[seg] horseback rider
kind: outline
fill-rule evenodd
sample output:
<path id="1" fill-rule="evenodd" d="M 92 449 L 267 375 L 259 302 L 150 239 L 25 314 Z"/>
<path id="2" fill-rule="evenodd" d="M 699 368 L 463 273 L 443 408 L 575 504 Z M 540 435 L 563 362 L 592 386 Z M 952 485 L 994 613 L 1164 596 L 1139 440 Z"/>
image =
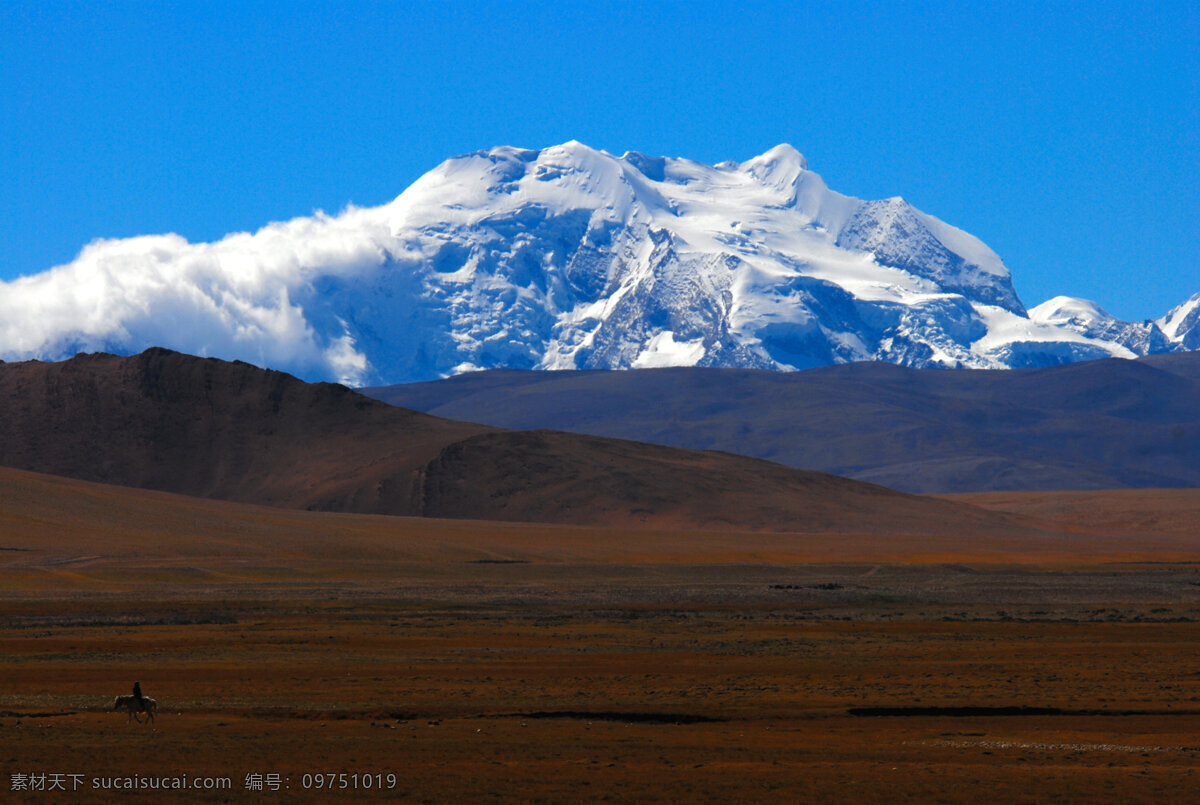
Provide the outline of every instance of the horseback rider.
<path id="1" fill-rule="evenodd" d="M 133 688 L 133 695 L 140 703 L 144 697 L 140 686 L 140 682 L 135 681 Z"/>

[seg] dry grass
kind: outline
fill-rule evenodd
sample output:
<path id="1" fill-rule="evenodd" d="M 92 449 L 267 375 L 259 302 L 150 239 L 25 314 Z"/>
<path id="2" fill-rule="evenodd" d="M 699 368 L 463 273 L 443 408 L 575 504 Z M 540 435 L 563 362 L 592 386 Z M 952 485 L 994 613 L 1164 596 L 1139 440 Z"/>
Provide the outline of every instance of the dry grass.
<path id="1" fill-rule="evenodd" d="M 820 607 L 732 607 L 643 605 L 599 611 L 570 604 L 446 609 L 426 602 L 298 600 L 282 598 L 221 607 L 236 623 L 205 623 L 211 603 L 140 602 L 147 623 L 121 622 L 133 607 L 117 600 L 97 609 L 67 602 L 37 610 L 10 604 L 0 634 L 6 693 L 0 696 L 4 772 L 230 776 L 236 781 L 232 801 L 248 799 L 245 774 L 277 772 L 290 781 L 292 801 L 327 801 L 327 795 L 301 789 L 305 772 L 396 773 L 395 800 L 474 801 L 482 799 L 849 799 L 873 801 L 983 800 L 1002 801 L 1162 801 L 1185 796 L 1200 765 L 1200 680 L 1193 670 L 1197 623 L 944 622 L 938 614 L 893 622 L 828 620 Z M 864 717 L 848 715 L 852 707 L 1061 707 L 1062 716 Z M 100 712 L 135 677 L 161 704 L 155 725 L 128 724 L 123 714 Z M 192 791 L 180 801 L 222 801 Z M 193 624 L 158 623 L 170 613 Z M 104 792 L 88 791 L 86 801 L 105 801 Z"/>
<path id="2" fill-rule="evenodd" d="M 1200 677 L 1194 662 L 1200 621 L 1200 548 L 1181 529 L 1157 540 L 1131 531 L 1090 534 L 1064 523 L 1063 536 L 1005 539 L 654 532 L 309 514 L 100 487 L 28 475 L 10 476 L 0 513 L 0 789 L 9 794 L 12 773 L 81 773 L 87 788 L 58 799 L 84 802 L 257 802 L 243 787 L 248 773 L 278 773 L 289 782 L 288 802 L 330 802 L 329 792 L 302 789 L 305 772 L 395 773 L 394 790 L 339 792 L 337 798 L 415 802 L 513 800 L 1167 802 L 1192 798 L 1200 768 Z M 92 776 L 230 776 L 232 791 L 133 795 L 89 789 Z M 161 704 L 156 723 L 135 725 L 104 708 L 136 680 Z M 855 708 L 965 708 L 1054 708 L 1053 714 L 1008 716 L 926 709 L 926 715 L 854 716 Z"/>

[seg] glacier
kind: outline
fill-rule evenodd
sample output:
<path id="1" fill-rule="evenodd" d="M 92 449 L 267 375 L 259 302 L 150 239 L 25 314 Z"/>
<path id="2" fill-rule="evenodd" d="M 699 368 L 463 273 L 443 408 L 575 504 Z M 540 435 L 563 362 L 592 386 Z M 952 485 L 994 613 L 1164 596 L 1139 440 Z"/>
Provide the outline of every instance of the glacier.
<path id="1" fill-rule="evenodd" d="M 58 360 L 86 350 L 132 354 L 152 345 L 268 366 L 311 380 L 377 385 L 431 379 L 484 368 L 611 369 L 691 365 L 791 370 L 853 361 L 884 361 L 917 367 L 1012 368 L 1193 349 L 1200 345 L 1200 294 L 1154 322 L 1123 323 L 1088 301 L 1059 297 L 1026 311 L 1000 258 L 979 239 L 917 209 L 901 198 L 865 201 L 831 191 L 798 151 L 785 143 L 747 161 L 714 164 L 628 152 L 618 157 L 574 141 L 539 150 L 500 147 L 448 159 L 387 204 L 299 218 L 207 243 L 190 243 L 176 234 L 94 241 L 71 263 L 0 285 L 0 360 Z"/>
<path id="2" fill-rule="evenodd" d="M 1182 349 L 1190 351 L 1200 349 L 1200 293 L 1197 293 L 1180 305 L 1173 309 L 1165 316 L 1153 322 L 1172 342 Z"/>

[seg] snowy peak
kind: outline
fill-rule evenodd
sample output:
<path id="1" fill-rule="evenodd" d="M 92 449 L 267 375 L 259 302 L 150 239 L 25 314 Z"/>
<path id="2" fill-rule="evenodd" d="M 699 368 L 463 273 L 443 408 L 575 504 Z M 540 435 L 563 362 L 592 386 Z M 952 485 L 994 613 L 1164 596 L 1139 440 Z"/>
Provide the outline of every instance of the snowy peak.
<path id="1" fill-rule="evenodd" d="M 1187 350 L 1193 350 L 1200 349 L 1200 293 L 1197 293 L 1185 302 L 1173 309 L 1165 316 L 1155 322 L 1173 343 Z"/>
<path id="2" fill-rule="evenodd" d="M 779 190 L 791 189 L 795 187 L 802 173 L 808 170 L 807 160 L 790 144 L 780 144 L 761 155 L 740 164 L 738 169 L 748 174 L 764 185 Z"/>
<path id="3" fill-rule="evenodd" d="M 1093 301 L 1067 296 L 1057 296 L 1028 310 L 1030 320 L 1046 323 L 1065 325 L 1076 327 L 1092 327 L 1098 324 L 1107 324 L 1117 320 Z"/>
<path id="4" fill-rule="evenodd" d="M 831 191 L 794 147 L 783 144 L 745 162 L 718 165 L 626 152 L 619 158 L 574 142 L 537 151 L 496 148 L 450 160 L 395 201 L 392 230 L 428 263 L 449 268 L 432 275 L 419 266 L 428 297 L 453 297 L 450 329 L 458 334 L 444 348 L 463 355 L 448 370 L 504 364 L 544 368 L 624 368 L 649 365 L 743 365 L 785 369 L 851 360 L 880 359 L 956 366 L 991 360 L 971 353 L 971 341 L 985 330 L 970 304 L 996 305 L 1019 317 L 1025 315 L 1002 261 L 981 242 L 900 200 L 865 202 Z M 949 312 L 955 321 L 927 334 L 913 322 Z M 502 326 L 495 300 L 501 287 L 514 301 Z M 519 349 L 500 350 L 514 332 L 521 332 Z M 553 325 L 533 321 L 548 314 Z"/>
<path id="5" fill-rule="evenodd" d="M 686 365 L 793 369 L 871 359 L 916 366 L 1003 368 L 1193 348 L 1199 338 L 1200 297 L 1155 323 L 1121 323 L 1097 308 L 1055 300 L 1026 315 L 1002 259 L 975 237 L 896 198 L 868 202 L 832 191 L 796 149 L 784 143 L 743 162 L 706 163 L 629 151 L 618 156 L 572 141 L 540 150 L 501 146 L 445 160 L 385 206 L 304 217 L 197 245 L 173 234 L 96 242 L 86 247 L 74 262 L 0 287 L 0 360 L 59 359 L 83 350 L 132 354 L 152 345 L 283 369 L 306 379 L 381 384 L 427 379 L 482 368 L 578 369 Z"/>
<path id="6" fill-rule="evenodd" d="M 1127 349 L 1132 355 L 1126 356 L 1113 353 L 1118 357 L 1126 357 L 1158 354 L 1171 351 L 1171 344 L 1156 322 L 1133 323 L 1120 320 L 1110 314 L 1093 301 L 1059 295 L 1029 310 L 1029 318 L 1035 322 L 1075 332 L 1091 340 L 1113 344 Z"/>
<path id="7" fill-rule="evenodd" d="M 758 156 L 740 164 L 741 169 L 755 174 L 755 170 L 772 172 L 782 170 L 794 173 L 798 171 L 808 170 L 808 165 L 806 159 L 795 147 L 787 143 L 781 143 Z"/>
<path id="8" fill-rule="evenodd" d="M 871 252 L 879 263 L 897 268 L 932 281 L 945 290 L 962 294 L 1021 315 L 1025 312 L 1012 286 L 1010 273 L 994 252 L 972 237 L 920 212 L 903 199 L 896 198 L 862 203 L 839 232 L 837 246 Z"/>

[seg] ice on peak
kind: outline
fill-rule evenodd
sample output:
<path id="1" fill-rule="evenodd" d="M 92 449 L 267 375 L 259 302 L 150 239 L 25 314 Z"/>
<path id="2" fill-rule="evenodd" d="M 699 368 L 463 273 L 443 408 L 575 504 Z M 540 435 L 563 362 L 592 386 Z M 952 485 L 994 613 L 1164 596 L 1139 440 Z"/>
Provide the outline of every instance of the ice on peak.
<path id="1" fill-rule="evenodd" d="M 571 140 L 565 143 L 540 150 L 536 165 L 557 168 L 568 168 L 575 171 L 615 176 L 619 171 L 616 158 L 607 151 L 595 149 L 576 140 Z"/>
<path id="2" fill-rule="evenodd" d="M 1038 324 L 1055 328 L 1060 331 L 1073 331 L 1093 340 L 1126 349 L 1135 355 L 1156 354 L 1173 350 L 1170 340 L 1157 322 L 1127 322 L 1117 319 L 1093 301 L 1066 296 L 1057 296 L 1028 311 L 1030 320 Z"/>
<path id="3" fill-rule="evenodd" d="M 576 161 L 582 165 L 591 165 L 599 161 L 612 161 L 617 158 L 606 150 L 595 148 L 579 141 L 573 139 L 560 144 L 542 149 L 537 152 L 540 159 L 546 156 L 561 155 Z"/>
<path id="4" fill-rule="evenodd" d="M 753 177 L 761 184 L 772 189 L 791 194 L 794 202 L 794 195 L 802 176 L 808 171 L 806 159 L 791 145 L 781 144 L 756 157 L 742 163 L 738 168 Z"/>
<path id="5" fill-rule="evenodd" d="M 666 166 L 667 158 L 651 156 L 635 151 L 628 151 L 620 158 L 625 162 L 634 167 L 647 178 L 659 182 L 664 181 L 666 177 Z"/>
<path id="6" fill-rule="evenodd" d="M 1185 302 L 1174 308 L 1163 317 L 1155 322 L 1170 340 L 1189 349 L 1200 348 L 1200 293 L 1196 293 Z"/>
<path id="7" fill-rule="evenodd" d="M 1165 316 L 1159 321 L 1168 326 L 1177 324 L 1190 313 L 1200 307 L 1200 293 L 1197 293 L 1181 304 L 1174 308 Z"/>
<path id="8" fill-rule="evenodd" d="M 1093 301 L 1080 298 L 1060 295 L 1052 298 L 1028 310 L 1030 320 L 1046 323 L 1085 323 L 1111 320 L 1115 318 Z"/>
<path id="9" fill-rule="evenodd" d="M 1164 328 L 1112 320 L 1092 303 L 1061 298 L 1043 304 L 1035 318 L 1078 313 L 1080 322 L 1046 323 L 1027 319 L 1002 260 L 981 241 L 897 198 L 866 202 L 830 190 L 796 150 L 785 143 L 743 163 L 714 165 L 629 151 L 620 157 L 573 140 L 537 151 L 503 146 L 445 160 L 385 206 L 303 218 L 209 244 L 192 244 L 177 236 L 105 241 L 87 248 L 74 263 L 14 283 L 0 283 L 0 359 L 61 358 L 83 349 L 136 352 L 155 342 L 185 351 L 263 362 L 308 378 L 377 383 L 421 380 L 479 368 L 627 368 L 631 366 L 702 365 L 785 369 L 855 360 L 884 360 L 914 365 L 1025 366 L 1115 354 L 1125 356 L 1200 347 L 1200 294 L 1168 315 Z"/>
<path id="10" fill-rule="evenodd" d="M 787 143 L 782 143 L 742 164 L 745 170 L 760 165 L 773 165 L 793 167 L 799 170 L 808 170 L 808 165 L 804 156 L 794 147 Z"/>
<path id="11" fill-rule="evenodd" d="M 737 166 L 765 185 L 790 185 L 804 172 L 809 169 L 809 164 L 801 153 L 786 143 L 782 143 L 767 151 Z"/>

